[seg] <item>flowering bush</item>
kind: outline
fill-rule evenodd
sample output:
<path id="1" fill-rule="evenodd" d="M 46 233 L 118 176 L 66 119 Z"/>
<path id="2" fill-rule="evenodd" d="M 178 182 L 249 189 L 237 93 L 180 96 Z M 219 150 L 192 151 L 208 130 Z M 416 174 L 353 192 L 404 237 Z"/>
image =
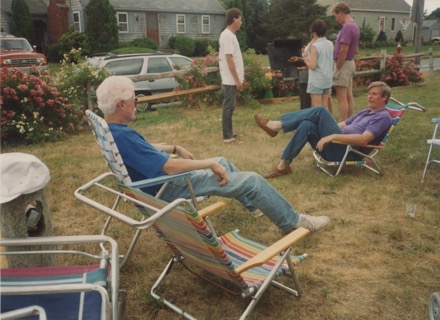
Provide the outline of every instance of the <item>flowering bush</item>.
<path id="1" fill-rule="evenodd" d="M 272 82 L 271 86 L 273 95 L 273 97 L 287 97 L 292 96 L 299 93 L 295 85 L 295 82 L 291 81 L 292 82 L 285 82 L 284 79 L 283 74 L 281 71 L 277 70 L 271 70 L 271 78 Z"/>
<path id="2" fill-rule="evenodd" d="M 414 59 L 406 60 L 404 56 L 396 51 L 391 58 L 386 60 L 385 70 L 381 77 L 381 80 L 386 82 L 389 86 L 401 86 L 422 81 L 421 73 L 415 69 Z"/>
<path id="3" fill-rule="evenodd" d="M 272 82 L 273 81 L 266 76 L 266 70 L 261 67 L 262 63 L 258 57 L 253 49 L 249 49 L 244 53 L 243 58 L 245 70 L 244 78 L 245 76 L 244 86 L 242 91 L 241 96 L 244 102 L 249 102 L 255 99 L 259 99 L 264 98 L 267 90 L 271 88 Z"/>
<path id="4" fill-rule="evenodd" d="M 380 65 L 379 60 L 374 58 L 375 59 L 361 60 L 356 60 L 355 65 L 356 63 L 356 71 L 378 70 L 380 69 Z M 380 80 L 380 76 L 378 72 L 377 74 L 370 74 L 362 76 L 357 76 L 353 78 L 353 86 L 356 87 L 363 87 L 368 86 L 371 82 Z"/>
<path id="5" fill-rule="evenodd" d="M 53 86 L 47 71 L 39 72 L 36 68 L 32 68 L 30 73 L 26 74 L 14 68 L 10 69 L 4 68 L 1 71 L 1 95 L 0 99 L 1 121 L 1 140 L 2 144 L 13 143 L 34 143 L 47 140 L 53 140 L 58 138 L 65 133 L 71 133 L 82 129 L 83 112 L 71 104 L 67 104 L 68 100 L 60 94 L 57 88 Z"/>
<path id="6" fill-rule="evenodd" d="M 203 87 L 210 85 L 219 85 L 221 82 L 219 72 L 207 72 L 207 69 L 211 67 L 218 67 L 218 54 L 215 52 L 211 52 L 205 57 L 203 57 L 194 59 L 190 69 L 189 69 L 183 74 L 176 74 L 175 79 L 178 82 L 179 86 L 178 90 L 182 90 Z M 211 91 L 212 92 L 193 94 L 184 96 L 181 100 L 186 104 L 190 106 L 199 106 L 213 103 L 218 101 L 218 95 Z"/>
<path id="7" fill-rule="evenodd" d="M 84 56 L 81 48 L 77 49 L 73 48 L 69 53 L 64 54 L 60 70 L 57 74 L 56 81 L 58 84 L 61 94 L 69 99 L 70 103 L 74 103 L 79 106 L 87 106 L 89 102 L 88 99 L 90 95 L 92 104 L 96 103 L 96 98 L 90 91 L 92 86 L 99 85 L 106 77 L 111 76 L 107 69 L 100 67 L 93 66 L 87 61 L 87 57 Z"/>

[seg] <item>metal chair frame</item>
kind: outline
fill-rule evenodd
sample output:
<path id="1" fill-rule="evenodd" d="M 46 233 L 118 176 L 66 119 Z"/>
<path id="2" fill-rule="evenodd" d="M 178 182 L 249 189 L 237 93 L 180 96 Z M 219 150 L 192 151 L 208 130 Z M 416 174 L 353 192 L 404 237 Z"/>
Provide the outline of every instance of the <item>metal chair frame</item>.
<path id="1" fill-rule="evenodd" d="M 438 137 L 438 135 L 440 124 L 440 118 L 433 118 L 431 122 L 435 124 L 435 126 L 432 138 L 427 140 L 428 145 L 429 143 L 429 148 L 427 157 L 421 180 L 422 184 L 424 182 L 427 171 L 430 164 L 435 163 L 440 164 L 440 159 L 431 159 L 432 153 L 434 147 L 440 147 L 440 137 Z"/>

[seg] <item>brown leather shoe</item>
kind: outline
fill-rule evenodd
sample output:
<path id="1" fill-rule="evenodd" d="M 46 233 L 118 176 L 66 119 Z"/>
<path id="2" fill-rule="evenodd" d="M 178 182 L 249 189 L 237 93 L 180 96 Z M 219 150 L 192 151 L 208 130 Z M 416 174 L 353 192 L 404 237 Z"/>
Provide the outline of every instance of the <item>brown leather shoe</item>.
<path id="1" fill-rule="evenodd" d="M 270 173 L 265 176 L 266 179 L 271 179 L 279 177 L 285 175 L 291 174 L 292 172 L 291 168 L 289 167 L 288 167 L 284 169 L 280 170 L 275 167 Z"/>
<path id="2" fill-rule="evenodd" d="M 276 131 L 268 127 L 267 124 L 269 120 L 264 118 L 257 114 L 255 114 L 254 117 L 254 119 L 258 126 L 262 129 L 271 137 L 275 137 L 278 133 L 278 131 Z"/>

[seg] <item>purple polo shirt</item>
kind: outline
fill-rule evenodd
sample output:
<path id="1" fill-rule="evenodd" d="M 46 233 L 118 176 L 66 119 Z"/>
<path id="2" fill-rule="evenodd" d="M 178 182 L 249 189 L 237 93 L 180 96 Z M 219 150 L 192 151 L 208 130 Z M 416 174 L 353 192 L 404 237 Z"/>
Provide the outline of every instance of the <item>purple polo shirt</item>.
<path id="1" fill-rule="evenodd" d="M 360 30 L 357 24 L 353 20 L 348 22 L 344 23 L 337 37 L 335 45 L 334 56 L 333 55 L 334 60 L 337 60 L 339 52 L 340 52 L 341 44 L 349 44 L 349 49 L 347 53 L 346 60 L 353 60 L 356 52 L 356 48 L 358 47 L 360 35 Z"/>
<path id="2" fill-rule="evenodd" d="M 369 131 L 374 137 L 373 141 L 370 142 L 371 145 L 378 145 L 386 134 L 392 123 L 392 119 L 387 109 L 383 108 L 375 112 L 373 112 L 368 109 L 362 110 L 349 118 L 345 121 L 346 125 L 341 131 L 345 134 L 361 134 L 365 132 L 365 131 Z M 365 151 L 361 150 L 362 152 L 367 153 L 371 152 L 371 149 L 366 149 Z"/>

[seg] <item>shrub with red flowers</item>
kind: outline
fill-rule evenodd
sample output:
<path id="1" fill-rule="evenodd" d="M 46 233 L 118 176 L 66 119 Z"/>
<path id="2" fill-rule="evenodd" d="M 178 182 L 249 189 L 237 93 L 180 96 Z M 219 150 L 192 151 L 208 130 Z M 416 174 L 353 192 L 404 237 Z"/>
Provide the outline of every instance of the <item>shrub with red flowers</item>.
<path id="1" fill-rule="evenodd" d="M 284 77 L 282 72 L 278 70 L 271 70 L 272 88 L 273 97 L 287 97 L 292 96 L 298 94 L 298 90 L 294 81 L 286 82 L 284 81 Z"/>
<path id="2" fill-rule="evenodd" d="M 57 88 L 52 85 L 51 79 L 47 71 L 39 71 L 33 67 L 28 75 L 15 68 L 10 69 L 4 68 L 1 71 L 1 94 L 0 101 L 1 123 L 1 144 L 9 144 L 34 143 L 42 141 L 53 140 L 60 138 L 64 133 L 72 133 L 82 129 L 81 125 L 83 122 L 83 112 L 73 105 L 68 103 L 67 99 L 61 96 Z"/>
<path id="3" fill-rule="evenodd" d="M 378 59 L 374 58 L 371 59 L 368 59 L 356 60 L 355 65 L 356 63 L 356 71 L 380 70 L 380 64 Z M 380 80 L 380 76 L 378 72 L 377 74 L 370 74 L 357 76 L 353 78 L 353 86 L 356 87 L 363 87 L 368 86 L 371 82 Z"/>
<path id="4" fill-rule="evenodd" d="M 385 81 L 388 85 L 393 86 L 402 86 L 407 85 L 411 83 L 416 83 L 422 81 L 421 73 L 415 68 L 414 59 L 405 60 L 405 56 L 397 52 L 396 51 L 391 58 L 386 60 L 385 69 L 381 77 L 381 81 Z"/>
<path id="5" fill-rule="evenodd" d="M 208 85 L 217 85 L 221 83 L 219 72 L 216 71 L 212 72 L 208 72 L 210 67 L 218 67 L 218 56 L 216 52 L 211 52 L 205 57 L 198 58 L 194 59 L 190 69 L 183 73 L 176 74 L 175 79 L 178 82 L 179 88 L 175 90 L 181 90 L 204 87 Z M 187 105 L 192 106 L 199 106 L 213 103 L 218 100 L 218 94 L 211 92 L 186 95 L 182 98 L 180 100 Z"/>

